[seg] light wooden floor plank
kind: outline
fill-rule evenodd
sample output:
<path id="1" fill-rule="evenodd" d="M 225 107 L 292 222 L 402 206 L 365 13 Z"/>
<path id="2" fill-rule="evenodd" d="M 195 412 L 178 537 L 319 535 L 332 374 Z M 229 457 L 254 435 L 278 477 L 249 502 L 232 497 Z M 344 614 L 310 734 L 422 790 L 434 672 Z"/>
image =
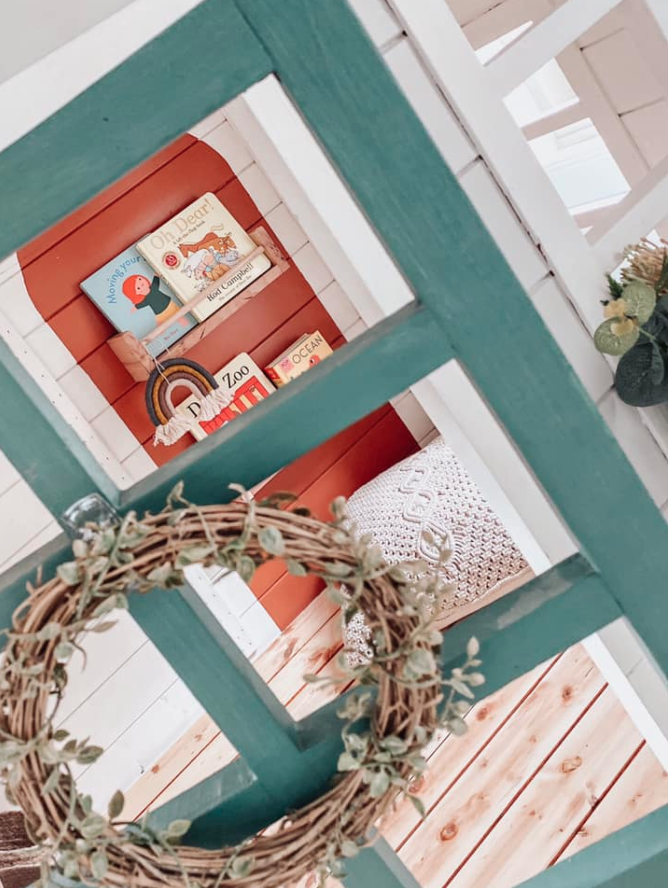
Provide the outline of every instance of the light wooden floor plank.
<path id="1" fill-rule="evenodd" d="M 564 844 L 564 824 L 576 822 L 587 816 L 597 800 L 615 780 L 642 743 L 640 734 L 611 690 L 606 689 L 555 751 L 528 786 L 505 813 L 454 878 L 446 880 L 441 877 L 441 884 L 453 888 L 476 888 L 483 885 L 492 885 L 496 888 L 511 888 L 546 868 Z"/>
<path id="2" fill-rule="evenodd" d="M 668 774 L 663 769 L 650 748 L 645 744 L 640 751 L 566 847 L 561 852 L 558 859 L 569 857 L 593 843 L 645 816 L 668 802 Z"/>
<path id="3" fill-rule="evenodd" d="M 441 888 L 449 875 L 457 870 L 550 754 L 603 688 L 603 679 L 580 645 L 561 658 L 471 765 L 465 774 L 436 806 L 421 828 L 414 833 L 399 852 L 403 860 L 424 888 Z"/>

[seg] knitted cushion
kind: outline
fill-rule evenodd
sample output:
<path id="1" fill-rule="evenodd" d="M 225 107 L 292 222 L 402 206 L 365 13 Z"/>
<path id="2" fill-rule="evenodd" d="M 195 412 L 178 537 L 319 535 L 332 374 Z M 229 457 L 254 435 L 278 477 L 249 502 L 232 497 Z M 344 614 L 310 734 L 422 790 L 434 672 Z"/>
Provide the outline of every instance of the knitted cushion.
<path id="1" fill-rule="evenodd" d="M 505 580 L 526 568 L 527 563 L 474 482 L 442 439 L 438 438 L 418 453 L 409 457 L 378 476 L 353 494 L 348 501 L 347 512 L 359 535 L 368 533 L 380 547 L 387 562 L 391 564 L 406 560 L 424 559 L 436 571 L 440 552 L 444 547 L 452 550 L 452 557 L 443 570 L 444 578 L 457 586 L 453 606 L 469 603 L 485 595 Z M 345 629 L 346 646 L 358 653 L 357 662 L 371 655 L 369 647 L 370 633 L 361 614 L 357 614 Z M 431 532 L 432 541 L 426 542 L 424 530 Z"/>

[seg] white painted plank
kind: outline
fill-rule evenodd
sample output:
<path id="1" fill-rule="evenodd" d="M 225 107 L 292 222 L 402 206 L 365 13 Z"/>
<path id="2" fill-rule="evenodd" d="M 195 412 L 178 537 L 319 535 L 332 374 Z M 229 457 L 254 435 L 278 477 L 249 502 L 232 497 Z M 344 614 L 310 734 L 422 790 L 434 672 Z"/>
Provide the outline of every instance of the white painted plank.
<path id="1" fill-rule="evenodd" d="M 147 637 L 128 613 L 124 611 L 119 611 L 110 617 L 115 623 L 114 627 L 103 633 L 87 632 L 81 639 L 81 646 L 86 655 L 85 665 L 83 655 L 78 651 L 73 655 L 68 668 L 69 680 L 58 711 L 58 723 L 61 723 L 81 707 L 95 694 L 99 687 L 126 663 L 143 646 L 149 643 Z M 129 686 L 128 694 L 134 693 L 134 688 Z"/>
<path id="2" fill-rule="evenodd" d="M 581 101 L 578 101 L 573 104 L 538 119 L 523 127 L 522 131 L 528 142 L 532 140 L 553 132 L 577 122 L 589 116 L 585 107 Z"/>
<path id="3" fill-rule="evenodd" d="M 159 467 L 142 446 L 138 448 L 131 454 L 123 460 L 122 465 L 132 482 L 137 482 L 147 477 Z"/>
<path id="4" fill-rule="evenodd" d="M 265 215 L 267 220 L 285 249 L 290 257 L 308 242 L 308 238 L 296 218 L 285 205 L 281 203 Z"/>
<path id="5" fill-rule="evenodd" d="M 460 177 L 460 183 L 469 198 L 520 282 L 526 290 L 530 289 L 548 273 L 547 265 L 518 219 L 510 204 L 494 182 L 484 163 L 479 160 Z"/>
<path id="6" fill-rule="evenodd" d="M 25 481 L 21 479 L 3 493 L 0 499 L 0 559 L 5 562 L 10 558 L 50 524 L 52 520 L 52 516 Z"/>
<path id="7" fill-rule="evenodd" d="M 118 415 L 113 406 L 109 406 L 104 410 L 92 421 L 91 425 L 116 459 L 120 463 L 136 450 L 141 443 Z M 129 483 L 126 478 L 125 484 Z"/>
<path id="8" fill-rule="evenodd" d="M 401 31 L 399 24 L 383 0 L 349 0 L 350 5 L 369 35 L 371 39 L 377 47 L 382 47 L 400 35 Z"/>
<path id="9" fill-rule="evenodd" d="M 280 629 L 263 606 L 259 600 L 243 614 L 240 620 L 242 627 L 252 641 L 254 648 L 253 659 L 259 657 L 281 633 Z"/>
<path id="10" fill-rule="evenodd" d="M 345 333 L 361 320 L 360 315 L 356 307 L 336 281 L 334 281 L 318 293 L 318 299 L 332 318 L 341 331 Z"/>
<path id="11" fill-rule="evenodd" d="M 125 791 L 172 746 L 204 711 L 182 682 L 177 680 L 133 721 L 106 750 L 101 760 L 86 768 L 77 768 L 77 782 L 80 790 L 93 796 L 94 808 L 104 811 L 112 794 L 118 789 Z"/>
<path id="12" fill-rule="evenodd" d="M 10 321 L 21 336 L 26 336 L 44 324 L 44 320 L 35 307 L 28 293 L 23 276 L 16 257 L 13 253 L 9 263 L 5 264 L 6 274 L 0 277 L 0 304 L 3 313 Z M 15 263 L 11 262 L 14 258 Z"/>
<path id="13" fill-rule="evenodd" d="M 250 196 L 256 205 L 262 216 L 266 216 L 270 211 L 277 207 L 282 201 L 269 180 L 257 163 L 253 163 L 237 175 L 239 180 Z"/>
<path id="14" fill-rule="evenodd" d="M 406 426 L 417 442 L 421 442 L 435 431 L 434 423 L 423 407 L 412 392 L 407 392 L 400 398 L 391 402 L 396 412 Z"/>
<path id="15" fill-rule="evenodd" d="M 307 243 L 297 251 L 292 257 L 297 267 L 313 290 L 316 294 L 320 294 L 327 286 L 334 282 L 332 273 L 315 248 L 312 243 Z"/>
<path id="16" fill-rule="evenodd" d="M 651 49 L 647 46 L 640 47 L 626 28 L 582 50 L 583 56 L 591 67 L 598 81 L 603 87 L 616 112 L 622 114 L 641 106 L 659 100 L 662 96 L 662 89 L 645 60 L 646 56 L 651 55 Z M 664 56 L 667 50 L 662 39 Z"/>
<path id="17" fill-rule="evenodd" d="M 540 284 L 531 294 L 532 301 L 546 325 L 558 343 L 592 399 L 597 402 L 612 386 L 613 380 L 612 371 L 604 358 L 596 349 L 592 339 L 566 297 L 558 286 L 554 278 L 550 277 Z"/>
<path id="18" fill-rule="evenodd" d="M 668 464 L 664 455 L 651 433 L 639 419 L 638 410 L 622 402 L 613 389 L 601 401 L 598 405 L 600 412 L 645 486 L 657 505 L 663 504 L 668 498 Z"/>
<path id="19" fill-rule="evenodd" d="M 631 187 L 635 186 L 644 177 L 648 170 L 648 166 L 637 146 L 621 120 L 608 95 L 595 76 L 582 51 L 576 45 L 570 45 L 559 56 L 558 61 L 571 86 L 587 109 L 589 115 L 601 136 Z"/>
<path id="20" fill-rule="evenodd" d="M 225 123 L 225 116 L 222 109 L 218 109 L 198 123 L 190 128 L 189 133 L 199 139 L 203 139 Z"/>
<path id="21" fill-rule="evenodd" d="M 201 565 L 193 565 L 185 569 L 186 578 L 208 609 L 212 617 L 217 620 L 240 649 L 247 657 L 254 653 L 255 647 L 251 639 L 244 629 L 240 621 L 228 606 L 225 594 L 225 587 L 233 575 L 231 573 L 221 581 L 214 585 Z"/>
<path id="22" fill-rule="evenodd" d="M 550 262 L 566 291 L 592 330 L 600 323 L 600 300 L 605 295 L 604 270 L 590 249 L 508 111 L 492 87 L 491 80 L 482 68 L 447 5 L 439 0 L 424 0 L 419 5 L 407 0 L 391 0 L 407 30 L 420 49 L 445 95 L 477 144 L 504 192 L 511 196 L 520 216 Z"/>
<path id="23" fill-rule="evenodd" d="M 102 393 L 83 369 L 76 365 L 59 378 L 59 383 L 64 391 L 79 410 L 84 419 L 89 421 L 95 418 L 104 410 L 109 407 L 109 403 Z"/>
<path id="24" fill-rule="evenodd" d="M 24 135 L 131 55 L 167 27 L 185 14 L 202 0 L 170 0 L 169 5 L 162 0 L 136 0 L 124 9 L 52 52 L 38 62 L 0 85 L 0 106 L 3 110 L 3 124 L 0 130 L 0 151 Z"/>
<path id="25" fill-rule="evenodd" d="M 644 159 L 650 167 L 654 167 L 668 155 L 668 141 L 665 136 L 668 129 L 668 101 L 662 100 L 627 113 L 622 118 L 624 124 L 640 150 Z"/>
<path id="26" fill-rule="evenodd" d="M 129 480 L 120 463 L 112 453 L 110 449 L 101 439 L 89 422 L 87 422 L 56 380 L 43 361 L 0 309 L 0 334 L 16 358 L 42 389 L 51 402 L 77 434 L 114 483 L 120 486 L 129 484 Z M 55 334 L 47 328 L 50 335 L 48 342 L 60 343 Z M 68 362 L 68 366 L 64 368 L 63 373 L 75 365 Z M 34 337 L 34 332 L 28 339 Z M 63 345 L 63 350 L 69 355 Z M 138 441 L 132 449 L 136 448 Z"/>
<path id="27" fill-rule="evenodd" d="M 62 531 L 56 520 L 51 520 L 43 529 L 29 539 L 22 547 L 17 550 L 8 558 L 0 562 L 0 570 L 5 571 L 15 564 L 37 551 L 44 545 L 57 537 Z"/>
<path id="28" fill-rule="evenodd" d="M 379 302 L 391 313 L 411 302 L 412 294 L 365 218 L 274 76 L 255 85 L 226 107 L 227 116 L 248 144 L 252 144 L 255 157 L 271 180 L 293 217 L 298 218 L 301 226 L 346 293 L 354 293 L 362 315 L 369 325 L 374 323 L 386 314 L 378 309 Z"/>
<path id="29" fill-rule="evenodd" d="M 469 472 L 535 572 L 539 573 L 573 553 L 576 548 L 547 500 L 511 443 L 459 366 L 451 362 L 412 387 L 412 391 L 438 430 Z"/>
<path id="30" fill-rule="evenodd" d="M 589 29 L 607 13 L 621 2 L 621 0 L 567 0 L 561 6 L 523 35 L 488 65 L 488 73 L 498 95 L 504 98 Z"/>
<path id="31" fill-rule="evenodd" d="M 85 705 L 80 706 L 61 723 L 74 737 L 82 739 L 90 735 L 92 743 L 107 748 L 177 679 L 176 674 L 152 643 L 145 643 L 133 654 L 105 681 L 87 698 Z"/>
<path id="32" fill-rule="evenodd" d="M 228 120 L 226 121 L 202 137 L 203 141 L 222 156 L 230 166 L 237 176 L 253 163 L 253 157 L 248 147 Z"/>
<path id="33" fill-rule="evenodd" d="M 547 8 L 544 14 L 541 6 L 537 7 L 534 0 L 504 0 L 504 2 L 488 4 L 491 8 L 482 15 L 468 21 L 463 30 L 472 47 L 477 50 L 527 23 L 538 21 L 551 11 Z M 457 16 L 457 10 L 451 2 L 450 7 Z"/>
<path id="34" fill-rule="evenodd" d="M 76 366 L 76 360 L 48 324 L 44 322 L 27 336 L 25 341 L 31 350 L 36 354 L 52 376 L 57 380 Z"/>
<path id="35" fill-rule="evenodd" d="M 427 72 L 422 65 L 407 39 L 403 39 L 384 54 L 384 59 L 445 161 L 453 172 L 457 173 L 474 160 L 477 154 L 473 146 Z"/>
<path id="36" fill-rule="evenodd" d="M 595 228 L 586 236 L 602 264 L 612 270 L 619 264 L 621 253 L 624 247 L 648 235 L 668 214 L 668 156 L 645 177 L 640 184 L 635 186 L 629 195 L 612 209 L 602 225 Z"/>

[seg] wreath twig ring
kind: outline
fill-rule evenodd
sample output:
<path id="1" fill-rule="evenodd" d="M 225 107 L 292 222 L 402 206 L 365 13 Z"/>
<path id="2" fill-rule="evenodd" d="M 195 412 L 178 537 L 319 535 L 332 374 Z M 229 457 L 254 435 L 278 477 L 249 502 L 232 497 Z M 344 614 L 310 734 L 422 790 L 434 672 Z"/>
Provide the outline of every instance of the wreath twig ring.
<path id="1" fill-rule="evenodd" d="M 345 520 L 344 501 L 333 503 L 334 522 L 322 523 L 301 510 L 285 511 L 282 507 L 294 497 L 280 494 L 258 505 L 246 495 L 230 504 L 199 507 L 183 499 L 181 484 L 170 495 L 165 511 L 140 519 L 129 513 L 118 527 L 99 529 L 91 539 L 73 541 L 74 560 L 58 567 L 55 577 L 34 588 L 14 616 L 0 675 L 0 766 L 9 798 L 23 810 L 32 839 L 43 848 L 42 881 L 45 887 L 52 869 L 82 883 L 139 888 L 186 886 L 241 888 L 252 884 L 278 888 L 314 870 L 322 875 L 342 875 L 343 858 L 354 856 L 371 838 L 374 826 L 426 765 L 421 751 L 441 723 L 457 734 L 463 733 L 473 687 L 482 683 L 475 638 L 469 643 L 466 663 L 443 680 L 433 651 L 442 643 L 431 617 L 445 589 L 417 563 L 389 567 L 368 538 L 358 536 Z M 345 607 L 347 619 L 361 609 L 373 634 L 373 658 L 347 672 L 376 690 L 346 697 L 338 778 L 326 794 L 272 828 L 233 847 L 207 850 L 180 844 L 190 824 L 179 820 L 157 833 L 144 822 L 129 824 L 121 822 L 123 793 L 113 794 L 106 817 L 93 811 L 91 798 L 78 792 L 69 764 L 94 762 L 103 750 L 54 728 L 60 698 L 67 679 L 67 664 L 84 629 L 107 630 L 113 609 L 127 607 L 127 595 L 182 585 L 184 566 L 198 562 L 228 566 L 248 580 L 258 565 L 280 556 L 294 576 L 317 575 L 325 581 L 332 596 Z M 355 732 L 354 725 L 367 714 L 371 717 L 367 731 Z"/>

